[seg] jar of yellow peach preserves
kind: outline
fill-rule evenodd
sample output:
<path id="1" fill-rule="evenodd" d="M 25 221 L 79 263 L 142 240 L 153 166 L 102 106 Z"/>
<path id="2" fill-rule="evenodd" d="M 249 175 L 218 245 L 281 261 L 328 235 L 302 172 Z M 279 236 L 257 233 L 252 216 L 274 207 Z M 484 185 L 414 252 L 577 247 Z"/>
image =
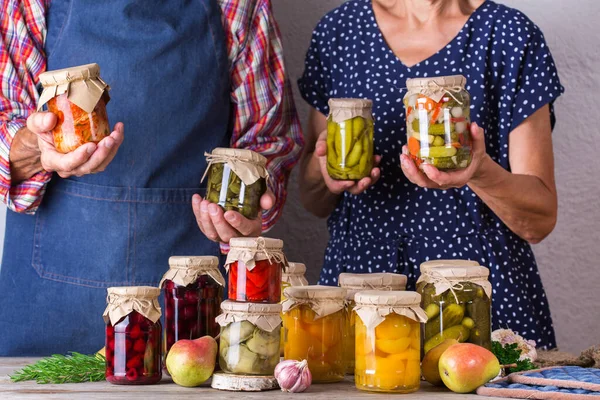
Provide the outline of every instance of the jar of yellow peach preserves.
<path id="1" fill-rule="evenodd" d="M 345 369 L 342 340 L 345 323 L 344 303 L 345 299 L 345 289 L 326 286 L 305 286 L 303 287 L 288 287 L 283 291 L 286 299 L 283 303 L 284 348 L 284 359 L 289 360 L 307 360 L 313 382 L 318 383 L 338 382 L 344 379 Z"/>
<path id="2" fill-rule="evenodd" d="M 364 291 L 356 294 L 355 299 L 356 304 L 355 311 L 357 316 L 355 325 L 356 345 L 355 385 L 359 390 L 393 393 L 407 393 L 417 391 L 420 386 L 421 372 L 420 368 L 421 324 L 427 320 L 425 313 L 420 307 L 421 296 L 416 292 L 394 291 Z"/>
<path id="3" fill-rule="evenodd" d="M 301 263 L 293 262 L 289 262 L 287 269 L 282 272 L 282 298 L 282 302 L 285 300 L 284 289 L 288 287 L 299 286 L 307 286 L 308 282 L 305 276 L 306 270 L 305 264 Z M 285 355 L 284 354 L 284 331 L 285 330 L 281 329 L 280 347 L 281 351 L 281 356 Z"/>

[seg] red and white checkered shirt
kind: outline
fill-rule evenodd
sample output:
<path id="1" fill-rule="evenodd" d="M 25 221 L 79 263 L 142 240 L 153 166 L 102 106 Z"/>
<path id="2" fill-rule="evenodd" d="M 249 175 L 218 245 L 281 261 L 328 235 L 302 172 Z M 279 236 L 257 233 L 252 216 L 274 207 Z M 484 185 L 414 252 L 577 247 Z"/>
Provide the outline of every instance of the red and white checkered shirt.
<path id="1" fill-rule="evenodd" d="M 273 17 L 270 0 L 218 0 L 221 7 L 231 72 L 232 133 L 231 147 L 252 149 L 267 158 L 270 177 L 270 187 L 277 199 L 275 207 L 263 213 L 263 230 L 269 229 L 280 215 L 286 199 L 286 184 L 291 170 L 298 160 L 304 142 L 289 83 L 286 78 L 280 32 Z M 9 158 L 11 143 L 17 131 L 26 125 L 26 118 L 35 110 L 39 94 L 36 86 L 40 74 L 46 70 L 44 39 L 46 35 L 46 23 L 45 14 L 51 0 L 3 0 L 0 6 L 0 195 L 10 210 L 22 213 L 34 213 L 42 200 L 46 185 L 52 177 L 51 173 L 41 172 L 27 180 L 16 184 L 12 184 Z"/>

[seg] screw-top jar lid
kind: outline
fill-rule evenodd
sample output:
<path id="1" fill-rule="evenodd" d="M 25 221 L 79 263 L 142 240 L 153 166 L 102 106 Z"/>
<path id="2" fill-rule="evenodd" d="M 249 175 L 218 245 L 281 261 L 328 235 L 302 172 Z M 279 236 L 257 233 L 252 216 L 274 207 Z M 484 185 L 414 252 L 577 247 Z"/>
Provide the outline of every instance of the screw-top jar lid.
<path id="1" fill-rule="evenodd" d="M 353 98 L 331 98 L 328 102 L 329 108 L 368 108 L 372 108 L 373 104 L 372 100 L 367 99 Z"/>
<path id="2" fill-rule="evenodd" d="M 406 84 L 408 90 L 423 89 L 428 89 L 439 86 L 444 87 L 460 87 L 464 88 L 466 84 L 466 78 L 462 75 L 453 75 L 449 76 L 439 76 L 419 78 L 413 78 L 407 79 Z"/>
<path id="3" fill-rule="evenodd" d="M 485 267 L 477 265 L 478 266 L 470 265 L 464 265 L 462 266 L 439 266 L 432 268 L 428 269 L 425 275 L 441 276 L 449 280 L 462 280 L 476 278 L 474 279 L 481 278 L 487 279 L 489 275 L 489 269 Z"/>
<path id="4" fill-rule="evenodd" d="M 289 287 L 284 290 L 284 296 L 290 299 L 299 299 L 297 300 L 306 299 L 317 300 L 321 299 L 330 300 L 345 300 L 346 290 L 343 288 L 330 286 L 312 285 L 304 286 Z"/>
<path id="5" fill-rule="evenodd" d="M 236 238 L 231 238 L 229 244 L 231 249 L 246 249 L 258 251 L 269 250 L 282 250 L 284 245 L 283 241 L 279 239 L 264 237 L 234 237 Z"/>
<path id="6" fill-rule="evenodd" d="M 176 284 L 182 286 L 186 286 L 196 281 L 201 275 L 208 275 L 217 283 L 221 286 L 225 286 L 225 280 L 219 269 L 219 258 L 212 256 L 173 256 L 169 258 L 169 268 L 160 281 L 159 287 L 162 287 L 165 280 L 170 280 Z"/>
<path id="7" fill-rule="evenodd" d="M 420 268 L 420 273 L 423 274 L 427 271 L 432 268 L 445 267 L 452 267 L 475 266 L 479 266 L 479 263 L 477 261 L 467 260 L 463 260 L 451 259 L 445 260 L 439 259 L 441 260 L 432 260 L 421 263 Z"/>
<path id="8" fill-rule="evenodd" d="M 393 306 L 391 307 L 402 306 L 408 307 L 413 306 L 420 306 L 421 299 L 421 295 L 415 292 L 409 291 L 391 291 L 371 290 L 356 292 L 355 299 L 356 305 Z"/>
<path id="9" fill-rule="evenodd" d="M 407 279 L 406 275 L 391 273 L 365 273 L 361 274 L 353 273 L 341 273 L 338 279 L 339 285 L 344 288 L 349 289 L 386 290 L 402 290 L 406 287 Z"/>
<path id="10" fill-rule="evenodd" d="M 248 313 L 267 314 L 271 314 L 280 315 L 282 307 L 280 303 L 268 304 L 270 303 L 260 303 L 240 302 L 234 301 L 226 300 L 221 303 L 221 309 L 223 312 L 234 313 Z"/>

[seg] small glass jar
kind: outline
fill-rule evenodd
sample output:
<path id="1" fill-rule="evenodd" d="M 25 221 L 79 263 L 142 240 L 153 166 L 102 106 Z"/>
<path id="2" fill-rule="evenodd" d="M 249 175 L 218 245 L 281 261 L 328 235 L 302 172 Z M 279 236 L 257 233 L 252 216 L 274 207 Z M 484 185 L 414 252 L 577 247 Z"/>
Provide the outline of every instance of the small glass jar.
<path id="1" fill-rule="evenodd" d="M 38 110 L 46 103 L 49 112 L 57 115 L 57 122 L 52 131 L 55 149 L 62 153 L 68 153 L 86 143 L 91 142 L 97 143 L 105 137 L 109 136 L 111 131 L 106 110 L 106 105 L 109 100 L 108 91 L 110 87 L 99 77 L 100 69 L 96 63 L 64 69 L 44 72 L 39 77 L 44 89 L 38 104 Z"/>
<path id="2" fill-rule="evenodd" d="M 395 393 L 410 393 L 418 390 L 420 386 L 421 372 L 420 368 L 421 322 L 426 321 L 426 317 L 419 305 L 421 298 L 416 292 L 393 291 L 363 291 L 355 295 L 356 306 L 355 310 L 357 315 L 355 327 L 356 333 L 356 358 L 355 381 L 356 387 L 361 390 L 369 391 Z"/>
<path id="3" fill-rule="evenodd" d="M 341 288 L 311 285 L 302 287 L 289 287 L 284 290 L 286 298 L 283 305 L 284 347 L 284 359 L 289 360 L 307 360 L 309 368 L 312 374 L 312 381 L 316 383 L 323 383 L 338 382 L 344 379 L 346 369 L 343 352 L 343 333 L 345 325 L 345 313 L 344 308 L 345 290 Z"/>
<path id="4" fill-rule="evenodd" d="M 108 289 L 108 306 L 104 316 L 107 321 L 106 332 L 105 352 L 106 356 L 106 379 L 109 383 L 124 385 L 153 384 L 159 382 L 162 377 L 160 308 L 158 304 L 159 289 L 150 287 L 116 287 Z"/>
<path id="5" fill-rule="evenodd" d="M 219 349 L 219 364 L 223 372 L 242 375 L 272 375 L 280 359 L 280 345 L 279 341 L 281 325 L 281 304 L 266 304 L 240 303 L 229 301 L 224 301 L 221 306 L 223 313 L 217 317 L 217 321 L 221 326 Z"/>
<path id="6" fill-rule="evenodd" d="M 287 269 L 282 273 L 282 293 L 281 300 L 282 302 L 286 299 L 283 293 L 285 288 L 289 287 L 298 286 L 307 286 L 308 282 L 305 277 L 306 267 L 304 263 L 299 263 L 289 262 Z M 281 333 L 280 348 L 281 354 L 279 355 L 283 356 L 284 342 L 284 331 L 282 328 Z"/>
<path id="7" fill-rule="evenodd" d="M 479 263 L 475 261 L 465 260 L 452 260 L 441 259 L 437 260 L 432 260 L 424 262 L 420 264 L 420 275 L 416 283 L 416 291 L 422 294 L 422 290 L 425 285 L 424 278 L 425 274 L 432 268 L 439 267 L 441 266 L 444 267 L 459 266 L 457 267 L 466 266 L 479 266 Z"/>
<path id="8" fill-rule="evenodd" d="M 410 156 L 418 166 L 422 164 L 430 164 L 441 170 L 455 170 L 467 168 L 472 160 L 472 143 L 470 131 L 470 96 L 465 88 L 466 78 L 461 75 L 436 77 L 408 79 L 406 83 L 408 91 L 404 98 L 407 124 L 407 145 Z"/>
<path id="9" fill-rule="evenodd" d="M 368 290 L 380 290 L 401 291 L 406 289 L 407 277 L 401 274 L 385 273 L 371 273 L 367 274 L 345 273 L 341 273 L 338 278 L 339 287 L 346 289 L 346 301 L 345 305 L 346 321 L 346 325 L 344 331 L 344 356 L 347 369 L 346 374 L 354 374 L 355 364 L 355 315 L 353 310 L 355 306 L 354 297 L 359 291 Z"/>
<path id="10" fill-rule="evenodd" d="M 447 267 L 439 266 L 430 268 L 427 272 L 422 275 L 425 285 L 421 288 L 422 301 L 421 305 L 429 319 L 425 326 L 424 351 L 426 353 L 446 339 L 455 339 L 461 342 L 469 342 L 491 350 L 491 285 L 488 280 L 489 270 L 485 267 L 468 265 L 461 267 L 456 265 Z"/>
<path id="11" fill-rule="evenodd" d="M 208 335 L 214 338 L 219 335 L 219 327 L 215 320 L 220 311 L 220 305 L 223 299 L 223 288 L 225 281 L 218 267 L 219 259 L 211 256 L 199 257 L 174 256 L 169 259 L 170 268 L 163 277 L 159 285 L 163 290 L 165 301 L 165 321 L 163 358 L 166 359 L 167 353 L 175 342 L 182 339 L 192 340 Z"/>
<path id="12" fill-rule="evenodd" d="M 327 121 L 327 172 L 333 180 L 358 180 L 370 176 L 373 165 L 373 141 L 374 127 L 372 113 L 372 101 L 363 99 L 329 99 L 330 112 Z"/>
<path id="13" fill-rule="evenodd" d="M 283 241 L 276 239 L 258 237 L 260 238 L 231 238 L 230 247 L 225 267 L 228 272 L 228 296 L 229 300 L 244 302 L 265 303 L 277 303 L 281 302 L 282 270 L 287 264 L 283 251 Z"/>
<path id="14" fill-rule="evenodd" d="M 260 210 L 260 198 L 267 190 L 266 179 L 267 175 L 266 166 L 267 159 L 261 155 L 250 150 L 222 148 L 216 148 L 207 158 L 209 165 L 206 197 L 208 201 L 219 205 L 226 211 L 237 211 L 245 217 L 251 219 L 257 218 Z"/>

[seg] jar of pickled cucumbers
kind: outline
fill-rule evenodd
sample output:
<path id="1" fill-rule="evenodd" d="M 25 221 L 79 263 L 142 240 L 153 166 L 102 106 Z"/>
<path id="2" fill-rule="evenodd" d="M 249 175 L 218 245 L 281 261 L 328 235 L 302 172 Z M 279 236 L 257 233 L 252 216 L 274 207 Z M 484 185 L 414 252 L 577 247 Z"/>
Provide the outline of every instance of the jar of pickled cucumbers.
<path id="1" fill-rule="evenodd" d="M 206 153 L 208 165 L 208 179 L 206 195 L 206 199 L 212 203 L 218 204 L 226 211 L 237 211 L 245 217 L 251 219 L 257 218 L 260 210 L 260 199 L 267 189 L 266 180 L 268 176 L 266 165 L 267 159 L 261 155 L 250 150 L 223 148 L 215 148 L 211 154 Z"/>
<path id="2" fill-rule="evenodd" d="M 222 312 L 216 319 L 221 328 L 219 348 L 219 365 L 224 372 L 241 375 L 273 375 L 274 370 L 280 359 L 281 304 L 268 304 L 240 303 L 232 301 L 224 301 L 221 306 Z"/>
<path id="3" fill-rule="evenodd" d="M 461 75 L 408 79 L 406 83 L 407 87 L 407 93 L 404 98 L 407 123 L 407 145 L 410 156 L 418 166 L 422 164 L 430 164 L 441 170 L 454 170 L 463 169 L 469 166 L 472 156 L 472 151 L 470 129 L 470 96 L 465 88 L 466 78 Z"/>
<path id="4" fill-rule="evenodd" d="M 355 384 L 358 389 L 369 391 L 396 393 L 407 393 L 417 391 L 420 386 L 421 372 L 420 368 L 421 324 L 428 319 L 420 306 L 421 297 L 417 292 L 395 291 L 362 291 L 355 295 L 356 305 L 355 309 L 356 317 L 355 331 L 356 339 L 356 353 Z"/>
<path id="5" fill-rule="evenodd" d="M 225 268 L 228 273 L 228 298 L 233 301 L 263 303 L 277 303 L 281 302 L 282 273 L 287 267 L 288 263 L 283 252 L 283 240 L 262 237 L 248 238 L 240 237 L 230 239 L 230 250 L 226 258 Z"/>
<path id="6" fill-rule="evenodd" d="M 160 289 L 152 287 L 139 286 L 141 287 L 116 287 L 108 288 L 108 304 L 103 316 L 106 323 L 106 340 L 105 344 L 106 366 L 106 380 L 113 384 L 153 384 L 159 382 L 162 377 L 161 344 L 161 311 L 158 301 Z"/>
<path id="7" fill-rule="evenodd" d="M 208 335 L 216 338 L 219 333 L 219 327 L 215 320 L 216 316 L 220 313 L 220 307 L 223 297 L 224 278 L 219 270 L 219 258 L 211 256 L 175 256 L 169 258 L 170 269 L 164 274 L 159 286 L 163 291 L 165 299 L 165 325 L 163 343 L 163 362 L 173 344 L 180 339 L 196 339 Z"/>
<path id="8" fill-rule="evenodd" d="M 302 287 L 288 287 L 283 291 L 286 299 L 283 303 L 284 351 L 284 360 L 307 360 L 309 368 L 312 374 L 312 381 L 316 383 L 323 383 L 338 382 L 344 379 L 346 367 L 344 362 L 343 347 L 343 332 L 345 325 L 345 313 L 344 309 L 345 289 L 326 286 L 311 285 Z"/>
<path id="9" fill-rule="evenodd" d="M 469 265 L 461 266 L 455 265 L 451 266 L 438 266 L 430 268 L 421 276 L 424 283 L 421 289 L 422 301 L 421 305 L 429 319 L 425 326 L 424 347 L 425 354 L 446 339 L 455 339 L 461 342 L 467 342 L 491 349 L 491 301 L 492 287 L 488 280 L 489 271 L 486 267 Z"/>
<path id="10" fill-rule="evenodd" d="M 328 104 L 330 111 L 327 120 L 327 170 L 331 178 L 337 180 L 359 180 L 370 175 L 373 164 L 373 137 L 374 133 L 372 111 L 372 101 L 364 99 L 330 99 Z"/>
<path id="11" fill-rule="evenodd" d="M 305 276 L 306 268 L 305 264 L 301 263 L 289 262 L 288 267 L 282 274 L 282 303 L 285 299 L 283 292 L 285 288 L 295 286 L 307 286 L 308 282 Z M 283 356 L 284 332 L 282 328 L 281 333 L 281 338 L 280 342 L 281 356 Z"/>
<path id="12" fill-rule="evenodd" d="M 107 115 L 106 106 L 109 100 L 108 92 L 110 88 L 100 77 L 100 67 L 96 64 L 90 64 L 45 72 L 38 77 L 44 89 L 38 103 L 38 112 L 45 104 L 49 111 L 57 116 L 57 122 L 52 131 L 55 149 L 62 153 L 68 153 L 89 142 L 97 143 L 105 137 L 109 136 L 111 131 Z"/>
<path id="13" fill-rule="evenodd" d="M 346 321 L 346 326 L 344 330 L 344 353 L 347 370 L 346 374 L 354 374 L 355 362 L 354 363 L 355 351 L 355 315 L 353 311 L 355 306 L 354 297 L 359 291 L 370 290 L 389 290 L 398 291 L 405 290 L 407 281 L 407 277 L 405 275 L 389 273 L 371 273 L 367 274 L 345 273 L 340 273 L 338 280 L 339 285 L 346 290 L 346 301 L 345 305 Z"/>
<path id="14" fill-rule="evenodd" d="M 431 268 L 443 266 L 443 267 L 460 266 L 479 266 L 479 262 L 468 260 L 451 260 L 439 259 L 437 260 L 432 260 L 424 262 L 420 265 L 420 275 L 416 283 L 416 291 L 420 293 L 425 284 L 424 279 L 424 274 Z"/>

